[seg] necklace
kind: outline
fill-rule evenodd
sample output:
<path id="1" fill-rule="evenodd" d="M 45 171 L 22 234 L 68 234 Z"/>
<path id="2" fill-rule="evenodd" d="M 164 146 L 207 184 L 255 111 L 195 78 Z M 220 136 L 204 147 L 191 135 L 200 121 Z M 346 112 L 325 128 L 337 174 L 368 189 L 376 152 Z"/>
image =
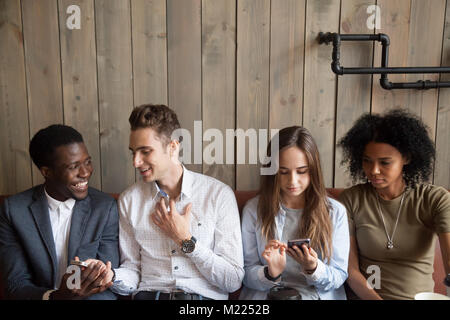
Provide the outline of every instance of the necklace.
<path id="1" fill-rule="evenodd" d="M 389 236 L 386 226 L 384 218 L 382 212 L 378 192 L 375 191 L 377 199 L 378 209 L 380 215 L 382 219 L 383 224 L 387 238 L 388 239 L 386 247 L 390 250 L 390 249 L 394 248 L 393 240 L 397 226 L 399 219 L 403 202 L 405 194 L 406 188 L 403 193 L 397 213 L 397 216 L 393 231 L 391 236 Z"/>

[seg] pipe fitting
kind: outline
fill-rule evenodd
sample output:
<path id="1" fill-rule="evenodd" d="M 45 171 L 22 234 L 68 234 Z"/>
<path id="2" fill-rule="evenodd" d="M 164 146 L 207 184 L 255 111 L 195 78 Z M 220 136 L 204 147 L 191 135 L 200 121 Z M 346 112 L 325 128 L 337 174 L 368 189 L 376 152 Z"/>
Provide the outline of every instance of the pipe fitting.
<path id="1" fill-rule="evenodd" d="M 379 33 L 378 36 L 378 41 L 382 43 L 382 45 L 389 46 L 390 44 L 390 39 L 388 35 L 387 34 Z"/>
<path id="2" fill-rule="evenodd" d="M 393 83 L 388 80 L 387 76 L 383 75 L 382 75 L 380 79 L 380 85 L 383 89 L 390 90 L 393 88 Z"/>

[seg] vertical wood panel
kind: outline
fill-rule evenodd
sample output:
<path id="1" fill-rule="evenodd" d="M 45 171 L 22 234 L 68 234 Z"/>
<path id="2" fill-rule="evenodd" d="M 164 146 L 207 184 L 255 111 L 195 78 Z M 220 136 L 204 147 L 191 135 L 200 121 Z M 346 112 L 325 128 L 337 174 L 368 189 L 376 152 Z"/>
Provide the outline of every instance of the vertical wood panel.
<path id="1" fill-rule="evenodd" d="M 429 2 L 418 0 L 412 0 L 411 5 L 410 30 L 410 36 L 408 44 L 408 66 L 439 66 L 441 61 L 442 39 L 443 29 L 445 17 L 445 0 L 434 0 L 431 6 Z M 430 134 L 434 140 L 435 135 L 437 111 L 438 89 L 430 89 L 428 90 L 409 90 L 413 92 L 407 92 L 406 107 L 411 111 L 420 116 L 422 119 L 431 129 Z M 438 74 L 411 74 L 406 76 L 407 82 L 414 82 L 418 80 L 429 80 L 436 81 L 440 78 Z"/>
<path id="2" fill-rule="evenodd" d="M 269 107 L 268 109 L 269 97 L 269 64 L 270 58 L 269 54 L 270 48 L 270 0 L 260 0 L 256 1 L 246 0 L 238 0 L 238 6 L 237 39 L 238 43 L 237 54 L 237 104 L 236 109 L 237 129 L 241 128 L 245 131 L 248 129 L 267 129 L 268 125 Z M 259 177 L 260 175 L 259 164 L 237 164 L 236 169 L 236 188 L 239 190 L 253 190 L 259 188 Z M 245 153 L 246 163 L 249 163 L 249 142 L 247 139 Z"/>
<path id="3" fill-rule="evenodd" d="M 270 128 L 274 128 L 281 129 L 285 127 L 302 124 L 303 90 L 303 80 L 304 46 L 305 34 L 304 30 L 305 24 L 305 0 L 283 0 L 279 1 L 272 1 L 271 10 L 270 80 Z"/>
<path id="4" fill-rule="evenodd" d="M 389 55 L 389 66 L 396 67 L 407 66 L 408 52 L 408 43 L 410 27 L 409 23 L 411 6 L 410 0 L 395 1 L 383 0 L 378 0 L 376 4 L 380 7 L 381 15 L 381 29 L 377 32 L 388 34 L 390 38 Z M 406 108 L 406 95 L 413 90 L 386 90 L 381 88 L 379 80 L 381 75 L 374 75 L 373 80 L 372 103 L 372 113 L 382 113 L 387 110 L 395 108 Z M 376 42 L 374 57 L 374 67 L 381 67 L 381 45 Z M 406 82 L 406 75 L 392 74 L 387 76 L 390 82 Z"/>
<path id="5" fill-rule="evenodd" d="M 98 81 L 101 160 L 102 172 L 102 190 L 106 192 L 120 192 L 135 181 L 135 176 L 129 151 L 129 127 L 128 118 L 132 109 L 133 101 L 132 76 L 131 35 L 130 4 L 128 0 L 113 1 L 103 0 L 95 0 L 97 44 Z"/>
<path id="6" fill-rule="evenodd" d="M 439 100 L 437 117 L 436 140 L 436 148 L 437 152 L 434 175 L 434 184 L 450 188 L 450 145 L 449 141 L 450 123 L 450 89 L 446 88 L 439 89 Z M 450 1 L 447 1 L 446 8 L 446 14 L 442 55 L 442 66 L 450 66 Z M 450 81 L 450 75 L 446 74 L 442 74 L 440 80 L 443 81 Z"/>
<path id="7" fill-rule="evenodd" d="M 92 160 L 94 172 L 90 180 L 90 185 L 96 188 L 101 188 L 101 177 L 99 133 L 96 56 L 94 4 L 92 0 L 59 0 L 59 21 L 61 48 L 62 75 L 64 110 L 64 120 L 65 124 L 72 126 L 79 131 L 82 135 Z M 80 29 L 69 29 L 66 24 L 67 19 L 71 14 L 67 14 L 67 8 L 71 5 L 78 5 L 81 11 L 80 20 Z"/>
<path id="8" fill-rule="evenodd" d="M 223 164 L 203 164 L 203 173 L 214 177 L 235 188 L 235 164 L 226 164 L 226 129 L 235 129 L 235 108 L 236 44 L 236 1 L 203 0 L 202 5 L 202 91 L 203 131 L 213 128 L 221 131 L 223 139 Z M 204 143 L 207 145 L 215 141 Z"/>
<path id="9" fill-rule="evenodd" d="M 134 106 L 148 103 L 157 104 L 167 104 L 167 42 L 166 19 L 166 0 L 131 0 L 132 16 L 132 34 L 133 58 Z"/>
<path id="10" fill-rule="evenodd" d="M 63 122 L 61 78 L 60 50 L 57 2 L 53 0 L 31 1 L 33 0 L 22 0 L 22 6 L 23 26 L 25 53 L 30 128 L 31 137 L 39 130 L 52 124 Z M 32 169 L 33 173 L 33 184 L 35 185 L 43 182 L 43 179 L 38 169 L 33 165 Z"/>
<path id="11" fill-rule="evenodd" d="M 28 154 L 29 134 L 28 114 L 23 45 L 22 22 L 20 0 L 0 0 L 0 114 L 0 169 L 2 173 L 0 181 L 0 194 L 12 194 L 29 188 L 32 184 L 30 159 Z"/>
<path id="12" fill-rule="evenodd" d="M 320 31 L 329 32 L 338 32 L 339 26 L 340 1 L 320 0 L 317 1 L 308 1 L 306 13 L 306 38 L 304 100 L 303 125 L 310 131 L 318 146 L 321 159 L 321 164 L 324 176 L 324 180 L 327 187 L 331 187 L 333 183 L 334 151 L 334 134 L 336 94 L 336 81 L 337 76 L 330 69 L 331 57 L 330 46 L 320 45 L 318 42 L 318 35 Z"/>
<path id="13" fill-rule="evenodd" d="M 202 73 L 201 69 L 202 65 L 201 56 L 201 0 L 186 0 L 182 1 L 172 0 L 167 0 L 167 20 L 168 42 L 168 74 L 169 106 L 176 112 L 182 128 L 187 129 L 191 135 L 191 153 L 192 155 L 191 164 L 186 166 L 189 169 L 198 172 L 202 172 L 202 164 L 194 164 L 194 162 L 201 162 L 202 148 L 202 137 L 194 138 L 194 121 L 202 121 Z M 199 155 L 199 159 L 194 159 L 195 149 Z"/>
<path id="14" fill-rule="evenodd" d="M 370 112 L 372 76 L 368 75 L 346 75 L 338 78 L 338 85 L 336 119 L 336 143 L 351 128 L 354 123 L 363 113 Z M 340 34 L 369 34 L 375 31 L 367 27 L 367 20 L 370 16 L 367 12 L 368 7 L 375 4 L 375 0 L 348 0 L 342 2 L 340 30 Z M 372 62 L 373 42 L 355 42 L 342 42 L 341 47 L 341 62 L 343 67 L 372 67 Z M 342 159 L 342 153 L 340 149 L 336 149 L 335 162 L 334 187 L 348 187 L 352 185 L 351 179 L 345 168 L 340 166 Z"/>
<path id="15" fill-rule="evenodd" d="M 391 37 L 389 66 L 450 66 L 450 1 L 395 0 L 134 0 L 0 0 L 0 171 L 0 194 L 17 192 L 44 181 L 28 157 L 29 138 L 42 128 L 54 123 L 65 123 L 73 126 L 83 134 L 96 170 L 90 184 L 109 192 L 119 192 L 136 180 L 128 149 L 129 129 L 128 118 L 133 106 L 145 103 L 166 103 L 177 112 L 182 126 L 190 131 L 193 163 L 195 146 L 201 154 L 213 141 L 202 144 L 203 132 L 211 128 L 219 129 L 223 135 L 225 162 L 226 158 L 226 129 L 254 129 L 281 128 L 300 123 L 311 131 L 319 147 L 326 186 L 347 187 L 351 180 L 340 165 L 341 153 L 334 145 L 361 114 L 368 111 L 379 113 L 395 108 L 405 108 L 420 116 L 431 129 L 430 133 L 436 140 L 437 157 L 433 183 L 450 188 L 450 148 L 448 141 L 450 122 L 450 89 L 430 90 L 383 90 L 379 84 L 379 75 L 348 75 L 337 77 L 330 69 L 332 47 L 318 44 L 317 38 L 320 31 L 347 33 L 373 33 L 367 27 L 367 6 L 377 4 L 381 10 L 381 31 Z M 187 168 L 213 176 L 240 190 L 257 189 L 259 185 L 260 165 L 208 164 L 202 163 Z M 381 48 L 380 43 L 342 42 L 340 57 L 344 66 L 380 66 Z M 81 9 L 81 30 L 70 30 L 66 27 L 67 5 L 78 4 Z M 390 81 L 397 82 L 438 79 L 438 75 L 389 75 Z M 201 121 L 203 125 L 195 142 L 194 137 L 194 121 Z M 245 160 L 249 161 L 249 142 L 246 138 Z M 450 81 L 450 75 L 441 75 L 441 80 Z"/>
<path id="16" fill-rule="evenodd" d="M 440 64 L 442 43 L 442 31 L 444 22 L 445 4 L 444 0 L 433 1 L 433 6 L 428 2 L 414 0 L 406 1 L 392 1 L 378 0 L 381 10 L 382 28 L 381 32 L 389 34 L 391 40 L 389 56 L 389 66 L 395 67 L 406 66 L 410 67 L 419 66 L 436 66 Z M 424 90 L 406 89 L 396 90 L 385 90 L 380 87 L 379 82 L 380 76 L 374 76 L 373 99 L 372 111 L 378 113 L 395 108 L 404 108 L 418 115 L 430 129 L 431 138 L 435 137 L 437 111 L 437 101 L 438 97 L 436 89 Z M 390 82 L 413 82 L 419 80 L 438 80 L 438 75 L 409 74 L 411 75 L 388 75 Z M 375 65 L 380 66 L 381 45 L 376 47 Z"/>
<path id="17" fill-rule="evenodd" d="M 132 45 L 133 59 L 133 78 L 134 100 L 134 107 L 144 104 L 168 104 L 167 89 L 167 42 L 166 19 L 166 0 L 133 0 L 131 4 Z M 139 181 L 140 177 L 139 172 L 135 169 L 135 178 Z"/>

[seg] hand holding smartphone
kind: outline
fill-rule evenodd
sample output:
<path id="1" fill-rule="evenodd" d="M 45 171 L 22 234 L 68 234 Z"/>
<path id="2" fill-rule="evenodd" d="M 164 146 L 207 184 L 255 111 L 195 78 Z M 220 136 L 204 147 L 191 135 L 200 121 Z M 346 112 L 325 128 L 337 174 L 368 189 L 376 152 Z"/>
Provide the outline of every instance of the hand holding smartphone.
<path id="1" fill-rule="evenodd" d="M 295 245 L 300 249 L 302 244 L 306 244 L 306 245 L 309 250 L 310 246 L 310 239 L 308 238 L 306 239 L 300 239 L 288 240 L 288 248 L 293 248 L 294 244 Z"/>

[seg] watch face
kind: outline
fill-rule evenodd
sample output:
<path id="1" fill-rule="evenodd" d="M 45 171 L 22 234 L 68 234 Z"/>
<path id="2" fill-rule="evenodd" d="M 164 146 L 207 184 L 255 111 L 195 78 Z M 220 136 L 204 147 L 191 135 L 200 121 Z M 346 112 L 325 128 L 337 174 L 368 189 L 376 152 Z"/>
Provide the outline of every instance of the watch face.
<path id="1" fill-rule="evenodd" d="M 184 253 L 190 253 L 194 251 L 195 247 L 195 242 L 191 240 L 186 240 L 182 242 L 182 248 L 181 248 Z"/>

